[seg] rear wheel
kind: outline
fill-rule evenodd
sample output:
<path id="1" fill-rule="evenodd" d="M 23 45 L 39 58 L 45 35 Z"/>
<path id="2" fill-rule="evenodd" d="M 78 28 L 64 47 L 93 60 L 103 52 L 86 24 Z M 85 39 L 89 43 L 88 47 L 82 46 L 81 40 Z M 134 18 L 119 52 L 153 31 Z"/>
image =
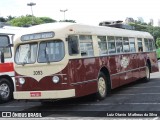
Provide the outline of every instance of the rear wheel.
<path id="1" fill-rule="evenodd" d="M 12 100 L 13 94 L 13 88 L 11 84 L 6 78 L 2 78 L 1 80 L 0 78 L 0 103 L 3 103 L 9 101 L 11 98 Z"/>
<path id="2" fill-rule="evenodd" d="M 99 77 L 98 75 L 97 87 L 97 91 L 96 95 L 97 99 L 101 100 L 105 99 L 105 98 L 107 94 L 108 92 L 109 94 L 109 87 L 107 85 L 107 79 L 103 72 L 100 72 Z"/>
<path id="3" fill-rule="evenodd" d="M 150 69 L 149 65 L 147 65 L 145 70 L 146 74 L 146 77 L 144 78 L 145 82 L 151 81 L 150 80 Z"/>

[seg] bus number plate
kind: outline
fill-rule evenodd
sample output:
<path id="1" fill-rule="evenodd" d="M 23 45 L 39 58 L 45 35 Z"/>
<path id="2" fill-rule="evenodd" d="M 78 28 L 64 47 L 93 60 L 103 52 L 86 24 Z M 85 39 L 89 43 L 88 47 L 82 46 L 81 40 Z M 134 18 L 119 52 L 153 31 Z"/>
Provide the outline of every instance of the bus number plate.
<path id="1" fill-rule="evenodd" d="M 43 72 L 41 71 L 33 71 L 33 75 L 43 75 Z"/>
<path id="2" fill-rule="evenodd" d="M 30 96 L 33 97 L 40 97 L 41 96 L 41 92 L 30 92 Z"/>

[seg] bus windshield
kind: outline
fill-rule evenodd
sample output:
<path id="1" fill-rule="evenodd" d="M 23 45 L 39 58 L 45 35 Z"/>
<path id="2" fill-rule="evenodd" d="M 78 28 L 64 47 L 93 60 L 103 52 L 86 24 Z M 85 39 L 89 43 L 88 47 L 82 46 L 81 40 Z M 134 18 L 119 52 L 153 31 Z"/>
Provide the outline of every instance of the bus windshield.
<path id="1" fill-rule="evenodd" d="M 23 64 L 34 63 L 36 60 L 37 46 L 37 44 L 33 43 L 35 44 L 25 44 L 21 45 L 17 48 L 15 58 L 15 62 L 18 64 Z"/>
<path id="2" fill-rule="evenodd" d="M 4 57 L 7 58 L 11 57 L 11 48 L 9 46 L 10 42 L 9 41 L 9 37 L 4 35 L 0 35 L 0 51 L 3 51 L 4 53 Z"/>
<path id="3" fill-rule="evenodd" d="M 54 40 L 54 41 L 45 42 L 41 42 L 39 46 L 38 62 L 42 63 L 51 62 L 57 62 L 63 59 L 65 51 L 64 48 L 64 43 L 62 41 L 58 40 Z"/>
<path id="4" fill-rule="evenodd" d="M 53 62 L 57 62 L 63 59 L 64 55 L 65 55 L 64 44 L 62 41 L 58 40 L 53 40 L 55 41 L 47 41 L 49 42 L 44 41 L 39 43 L 38 60 L 39 63 L 46 63 Z M 37 43 L 33 43 L 31 44 L 25 44 L 19 45 L 19 46 L 16 51 L 15 58 L 15 62 L 18 64 L 23 64 L 21 65 L 28 64 L 32 64 L 36 62 L 37 56 L 37 49 L 38 47 Z"/>

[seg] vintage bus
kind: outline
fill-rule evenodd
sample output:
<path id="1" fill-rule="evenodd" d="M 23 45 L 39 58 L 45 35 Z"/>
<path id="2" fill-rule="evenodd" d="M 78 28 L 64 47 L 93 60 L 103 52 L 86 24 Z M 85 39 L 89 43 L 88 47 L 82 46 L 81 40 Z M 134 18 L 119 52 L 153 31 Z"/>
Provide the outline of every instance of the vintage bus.
<path id="1" fill-rule="evenodd" d="M 13 39 L 14 35 L 22 28 L 9 26 L 5 26 L 0 28 L 0 103 L 3 103 L 8 101 L 12 99 L 13 97 L 14 86 L 14 82 L 15 84 L 14 79 L 15 81 L 14 77 L 15 75 L 13 65 L 14 58 L 13 53 Z"/>
<path id="2" fill-rule="evenodd" d="M 15 50 L 15 69 L 16 79 L 15 77 L 16 90 L 14 93 L 14 98 L 18 100 L 41 100 L 43 103 L 43 100 L 50 100 L 66 98 L 77 97 L 93 94 L 100 100 L 105 98 L 108 93 L 113 89 L 123 85 L 137 80 L 143 78 L 147 81 L 151 80 L 150 79 L 150 73 L 159 71 L 158 66 L 155 49 L 153 37 L 149 33 L 137 31 L 114 28 L 102 26 L 92 26 L 80 24 L 72 23 L 49 23 L 31 27 L 24 31 L 20 34 L 16 36 L 14 44 Z"/>

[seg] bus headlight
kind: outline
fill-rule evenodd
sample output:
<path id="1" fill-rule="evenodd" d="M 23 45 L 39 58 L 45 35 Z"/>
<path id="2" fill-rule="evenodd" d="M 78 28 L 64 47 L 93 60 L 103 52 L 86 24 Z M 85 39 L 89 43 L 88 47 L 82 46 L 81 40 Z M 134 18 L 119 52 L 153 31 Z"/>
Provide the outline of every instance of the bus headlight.
<path id="1" fill-rule="evenodd" d="M 54 76 L 52 79 L 53 83 L 58 83 L 60 80 L 58 76 Z"/>
<path id="2" fill-rule="evenodd" d="M 22 86 L 25 82 L 25 79 L 23 78 L 19 78 L 19 82 Z"/>

